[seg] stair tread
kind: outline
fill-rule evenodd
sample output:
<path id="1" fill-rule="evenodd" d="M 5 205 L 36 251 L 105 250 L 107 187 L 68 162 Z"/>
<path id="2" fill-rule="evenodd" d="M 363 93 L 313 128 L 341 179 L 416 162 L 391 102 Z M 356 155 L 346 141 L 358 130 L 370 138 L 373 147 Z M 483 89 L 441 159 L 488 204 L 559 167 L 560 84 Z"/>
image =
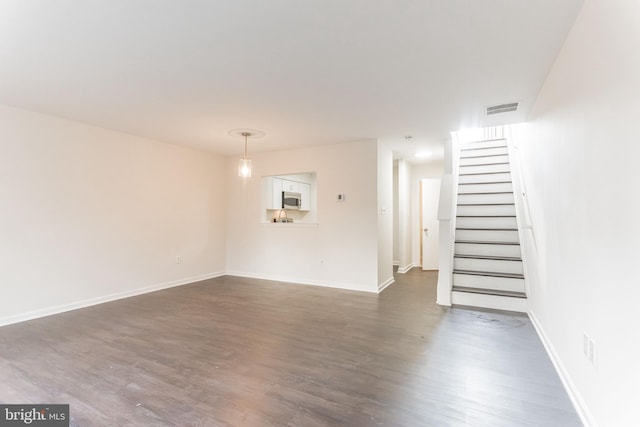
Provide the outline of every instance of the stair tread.
<path id="1" fill-rule="evenodd" d="M 513 206 L 516 204 L 514 203 L 458 203 L 457 206 Z"/>
<path id="2" fill-rule="evenodd" d="M 509 164 L 509 162 L 498 162 L 496 163 L 488 163 L 476 165 L 459 165 L 459 167 L 468 167 L 483 166 L 496 165 L 500 165 Z"/>
<path id="3" fill-rule="evenodd" d="M 461 228 L 456 228 L 456 230 L 469 230 L 488 231 L 518 231 L 518 229 L 516 228 L 477 228 L 459 227 Z"/>
<path id="4" fill-rule="evenodd" d="M 455 217 L 460 218 L 516 218 L 516 216 L 514 215 L 458 215 Z"/>
<path id="5" fill-rule="evenodd" d="M 512 184 L 512 181 L 492 181 L 490 182 L 483 182 L 463 183 L 458 183 L 458 185 L 475 185 L 494 184 Z"/>
<path id="6" fill-rule="evenodd" d="M 483 150 L 499 148 L 507 148 L 507 145 L 495 145 L 497 146 L 484 147 L 466 148 L 461 148 L 460 151 L 468 151 Z"/>
<path id="7" fill-rule="evenodd" d="M 521 257 L 496 256 L 482 255 L 460 254 L 454 254 L 454 258 L 477 259 L 493 260 L 512 261 L 522 261 Z"/>
<path id="8" fill-rule="evenodd" d="M 506 141 L 506 138 L 502 137 L 503 138 L 492 138 L 474 141 L 468 141 L 462 144 L 462 145 L 467 144 L 472 144 L 488 142 L 497 141 Z"/>
<path id="9" fill-rule="evenodd" d="M 485 215 L 459 215 L 455 218 L 507 218 L 507 219 L 511 218 L 515 218 L 515 216 L 501 215 L 492 215 L 489 214 Z"/>
<path id="10" fill-rule="evenodd" d="M 501 154 L 492 154 L 476 156 L 461 156 L 460 158 L 461 160 L 468 159 L 473 159 L 484 158 L 495 157 L 508 156 L 508 154 L 507 153 L 503 153 Z"/>
<path id="11" fill-rule="evenodd" d="M 457 240 L 453 243 L 470 244 L 478 244 L 499 245 L 520 245 L 520 243 L 518 242 L 511 242 L 489 241 L 485 241 L 463 240 Z"/>
<path id="12" fill-rule="evenodd" d="M 489 272 L 470 270 L 453 270 L 453 274 L 460 274 L 471 275 L 484 276 L 504 278 L 524 279 L 524 275 L 522 274 L 509 273 Z"/>
<path id="13" fill-rule="evenodd" d="M 482 192 L 464 193 L 458 193 L 458 196 L 463 195 L 472 195 L 491 194 L 513 194 L 513 191 L 509 191 L 505 192 Z"/>
<path id="14" fill-rule="evenodd" d="M 467 176 L 480 175 L 499 174 L 510 173 L 510 171 L 499 171 L 495 172 L 488 172 L 470 173 L 460 173 L 459 176 Z"/>
<path id="15" fill-rule="evenodd" d="M 510 297 L 517 298 L 526 298 L 526 294 L 522 292 L 498 290 L 479 288 L 468 287 L 460 286 L 453 286 L 452 290 L 454 291 L 472 293 L 482 294 L 489 295 Z"/>

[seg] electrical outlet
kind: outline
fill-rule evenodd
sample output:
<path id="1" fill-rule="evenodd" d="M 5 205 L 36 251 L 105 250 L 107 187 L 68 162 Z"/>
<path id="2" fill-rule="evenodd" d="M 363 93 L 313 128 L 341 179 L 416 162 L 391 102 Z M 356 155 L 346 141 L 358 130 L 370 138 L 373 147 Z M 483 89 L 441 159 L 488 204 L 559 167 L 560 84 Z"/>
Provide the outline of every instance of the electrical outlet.
<path id="1" fill-rule="evenodd" d="M 176 256 L 175 263 L 177 264 L 181 264 L 181 258 L 180 256 Z"/>

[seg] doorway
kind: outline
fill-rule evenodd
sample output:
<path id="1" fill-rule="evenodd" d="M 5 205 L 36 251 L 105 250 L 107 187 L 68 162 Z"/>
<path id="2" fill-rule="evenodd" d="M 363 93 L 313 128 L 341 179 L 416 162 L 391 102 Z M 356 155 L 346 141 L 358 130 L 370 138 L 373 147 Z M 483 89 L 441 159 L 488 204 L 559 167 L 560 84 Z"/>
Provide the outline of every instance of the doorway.
<path id="1" fill-rule="evenodd" d="M 419 205 L 420 209 L 419 217 L 420 221 L 420 264 L 423 270 L 439 270 L 439 226 L 437 218 L 441 179 L 430 178 L 432 179 L 421 179 L 420 184 L 419 195 L 420 201 Z"/>

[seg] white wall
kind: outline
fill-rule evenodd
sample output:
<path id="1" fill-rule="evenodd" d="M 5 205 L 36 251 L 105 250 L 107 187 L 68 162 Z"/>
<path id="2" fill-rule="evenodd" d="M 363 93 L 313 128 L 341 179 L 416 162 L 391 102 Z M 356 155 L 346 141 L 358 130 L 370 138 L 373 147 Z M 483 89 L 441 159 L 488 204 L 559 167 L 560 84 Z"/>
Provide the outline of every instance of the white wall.
<path id="1" fill-rule="evenodd" d="M 420 208 L 419 204 L 420 198 L 420 182 L 422 179 L 435 178 L 442 178 L 444 171 L 444 161 L 442 159 L 420 164 L 416 164 L 411 167 L 411 198 L 414 202 L 411 205 L 411 250 L 412 264 L 415 266 L 420 266 L 420 233 L 422 232 L 420 226 Z M 438 195 L 435 195 L 431 203 L 439 204 Z"/>
<path id="2" fill-rule="evenodd" d="M 398 163 L 398 206 L 399 224 L 398 231 L 399 235 L 398 239 L 399 251 L 399 267 L 398 272 L 405 273 L 413 267 L 412 258 L 412 250 L 411 246 L 412 242 L 411 214 L 412 210 L 411 187 L 412 183 L 411 176 L 412 166 L 407 162 L 401 159 Z"/>
<path id="3" fill-rule="evenodd" d="M 534 233 L 526 232 L 524 244 L 528 263 L 531 312 L 581 407 L 588 423 L 603 426 L 625 426 L 638 424 L 637 406 L 640 401 L 640 340 L 638 310 L 640 283 L 635 269 L 640 253 L 640 200 L 638 196 L 640 148 L 638 126 L 640 122 L 640 2 L 633 0 L 587 0 L 540 93 L 529 124 L 518 127 L 518 148 Z M 583 355 L 583 332 L 587 332 L 596 342 L 597 366 L 592 366 Z"/>
<path id="4" fill-rule="evenodd" d="M 393 204 L 393 154 L 389 145 L 383 142 L 378 141 L 378 151 L 377 156 L 378 168 L 377 172 L 378 206 L 378 228 L 377 232 L 378 252 L 378 289 L 381 290 L 394 282 L 393 271 L 393 217 L 394 213 Z"/>
<path id="5" fill-rule="evenodd" d="M 399 190 L 398 161 L 394 161 L 393 172 L 393 265 L 399 265 L 400 261 L 399 234 Z"/>
<path id="6" fill-rule="evenodd" d="M 152 141 L 67 120 L 7 107 L 0 106 L 0 281 L 3 291 L 0 300 L 0 325 L 161 287 L 183 283 L 220 274 L 225 268 L 225 213 L 221 208 L 226 197 L 224 160 L 208 153 Z M 175 264 L 175 256 L 181 256 L 181 264 Z"/>
<path id="7" fill-rule="evenodd" d="M 228 158 L 228 189 L 227 270 L 229 274 L 301 283 L 322 285 L 374 292 L 378 292 L 378 193 L 377 189 L 378 149 L 376 141 L 369 140 L 356 142 L 283 151 L 252 154 L 253 177 L 246 180 L 237 176 L 237 158 Z M 260 177 L 301 172 L 317 172 L 318 225 L 261 223 L 260 200 Z M 336 200 L 338 194 L 346 194 L 346 199 L 343 203 Z"/>

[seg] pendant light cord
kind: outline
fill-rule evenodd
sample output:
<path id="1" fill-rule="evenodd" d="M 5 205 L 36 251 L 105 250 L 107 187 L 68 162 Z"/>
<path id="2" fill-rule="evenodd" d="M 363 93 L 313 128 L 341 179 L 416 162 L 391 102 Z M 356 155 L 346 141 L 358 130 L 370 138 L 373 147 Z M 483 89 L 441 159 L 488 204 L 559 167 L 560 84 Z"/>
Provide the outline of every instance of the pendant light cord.
<path id="1" fill-rule="evenodd" d="M 241 134 L 245 137 L 244 154 L 244 159 L 248 158 L 247 157 L 247 138 L 252 134 L 248 132 L 244 132 Z"/>

